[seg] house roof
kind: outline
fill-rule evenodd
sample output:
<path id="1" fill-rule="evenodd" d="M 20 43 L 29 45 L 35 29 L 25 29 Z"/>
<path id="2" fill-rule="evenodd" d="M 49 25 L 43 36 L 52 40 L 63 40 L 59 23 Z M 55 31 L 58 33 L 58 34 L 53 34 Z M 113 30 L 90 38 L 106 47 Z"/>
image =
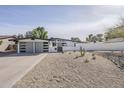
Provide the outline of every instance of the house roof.
<path id="1" fill-rule="evenodd" d="M 20 41 L 28 41 L 26 42 L 31 41 L 29 42 L 33 41 L 32 42 L 35 40 L 36 41 L 51 41 L 58 40 L 69 41 L 79 43 L 84 43 L 86 42 L 74 41 L 68 39 L 56 38 L 44 39 L 43 40 L 38 38 L 34 39 L 34 40 L 30 38 L 21 38 L 17 40 Z"/>
<path id="2" fill-rule="evenodd" d="M 22 42 L 48 42 L 48 40 L 35 39 L 29 39 L 31 38 L 25 39 L 27 38 L 24 39 L 20 39 L 17 41 Z"/>
<path id="3" fill-rule="evenodd" d="M 13 35 L 14 36 L 8 35 L 0 35 L 0 39 L 4 39 L 11 38 L 17 38 Z"/>
<path id="4" fill-rule="evenodd" d="M 72 41 L 72 40 L 59 38 L 51 38 L 49 39 L 50 41 L 55 40 L 61 40 L 68 41 Z"/>

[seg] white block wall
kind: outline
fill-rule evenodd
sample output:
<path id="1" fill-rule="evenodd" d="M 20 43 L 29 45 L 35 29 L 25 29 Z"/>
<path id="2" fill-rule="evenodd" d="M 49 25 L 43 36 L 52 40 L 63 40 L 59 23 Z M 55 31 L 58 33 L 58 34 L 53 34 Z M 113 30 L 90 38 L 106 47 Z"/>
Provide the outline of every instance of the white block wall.
<path id="1" fill-rule="evenodd" d="M 124 50 L 124 42 L 120 42 L 110 43 L 99 42 L 97 43 L 89 43 L 77 44 L 76 47 L 63 47 L 64 52 L 65 51 L 69 51 L 72 50 L 70 51 L 76 50 L 80 50 L 80 47 L 84 48 L 86 50 L 90 50 L 103 51 L 114 51 L 118 50 L 119 51 Z"/>

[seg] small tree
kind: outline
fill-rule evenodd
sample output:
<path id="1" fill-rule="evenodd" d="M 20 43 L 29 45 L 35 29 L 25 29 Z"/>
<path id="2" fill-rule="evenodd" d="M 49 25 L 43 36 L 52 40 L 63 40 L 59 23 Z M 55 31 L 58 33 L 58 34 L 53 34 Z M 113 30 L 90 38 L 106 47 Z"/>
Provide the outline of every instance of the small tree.
<path id="1" fill-rule="evenodd" d="M 80 38 L 76 37 L 71 37 L 71 40 L 75 42 L 81 42 Z"/>
<path id="2" fill-rule="evenodd" d="M 103 40 L 103 34 L 99 34 L 95 35 L 97 36 L 97 41 L 102 42 Z"/>

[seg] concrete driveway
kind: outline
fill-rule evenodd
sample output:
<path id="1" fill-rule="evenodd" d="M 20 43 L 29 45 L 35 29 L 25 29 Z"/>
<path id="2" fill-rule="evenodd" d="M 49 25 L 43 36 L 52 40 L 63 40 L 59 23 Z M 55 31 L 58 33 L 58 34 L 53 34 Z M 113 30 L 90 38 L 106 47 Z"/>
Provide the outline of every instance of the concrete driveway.
<path id="1" fill-rule="evenodd" d="M 36 55 L 30 54 L 13 54 L 6 56 L 0 57 L 0 87 L 4 87 L 9 88 L 7 87 L 12 87 L 13 85 L 14 84 L 21 78 L 29 71 L 44 58 L 47 54 L 43 54 L 45 53 L 41 54 L 34 54 Z"/>

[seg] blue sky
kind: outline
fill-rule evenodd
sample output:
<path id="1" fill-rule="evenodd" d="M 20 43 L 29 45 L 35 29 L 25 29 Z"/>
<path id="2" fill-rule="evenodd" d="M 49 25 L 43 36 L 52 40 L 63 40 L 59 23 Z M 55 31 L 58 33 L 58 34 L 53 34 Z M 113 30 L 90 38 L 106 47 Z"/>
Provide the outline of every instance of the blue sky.
<path id="1" fill-rule="evenodd" d="M 122 12 L 124 9 L 124 7 L 122 6 L 79 6 L 47 6 L 43 5 L 39 6 L 2 6 L 1 4 L 0 9 L 0 34 L 3 35 L 11 35 L 15 34 L 24 33 L 27 31 L 29 31 L 38 26 L 42 26 L 45 27 L 48 32 L 50 38 L 51 37 L 69 38 L 74 37 L 80 37 L 80 39 L 84 40 L 87 35 L 91 33 L 95 34 L 98 33 L 104 33 L 106 28 L 112 26 L 117 23 L 119 18 L 124 16 L 124 13 Z"/>

